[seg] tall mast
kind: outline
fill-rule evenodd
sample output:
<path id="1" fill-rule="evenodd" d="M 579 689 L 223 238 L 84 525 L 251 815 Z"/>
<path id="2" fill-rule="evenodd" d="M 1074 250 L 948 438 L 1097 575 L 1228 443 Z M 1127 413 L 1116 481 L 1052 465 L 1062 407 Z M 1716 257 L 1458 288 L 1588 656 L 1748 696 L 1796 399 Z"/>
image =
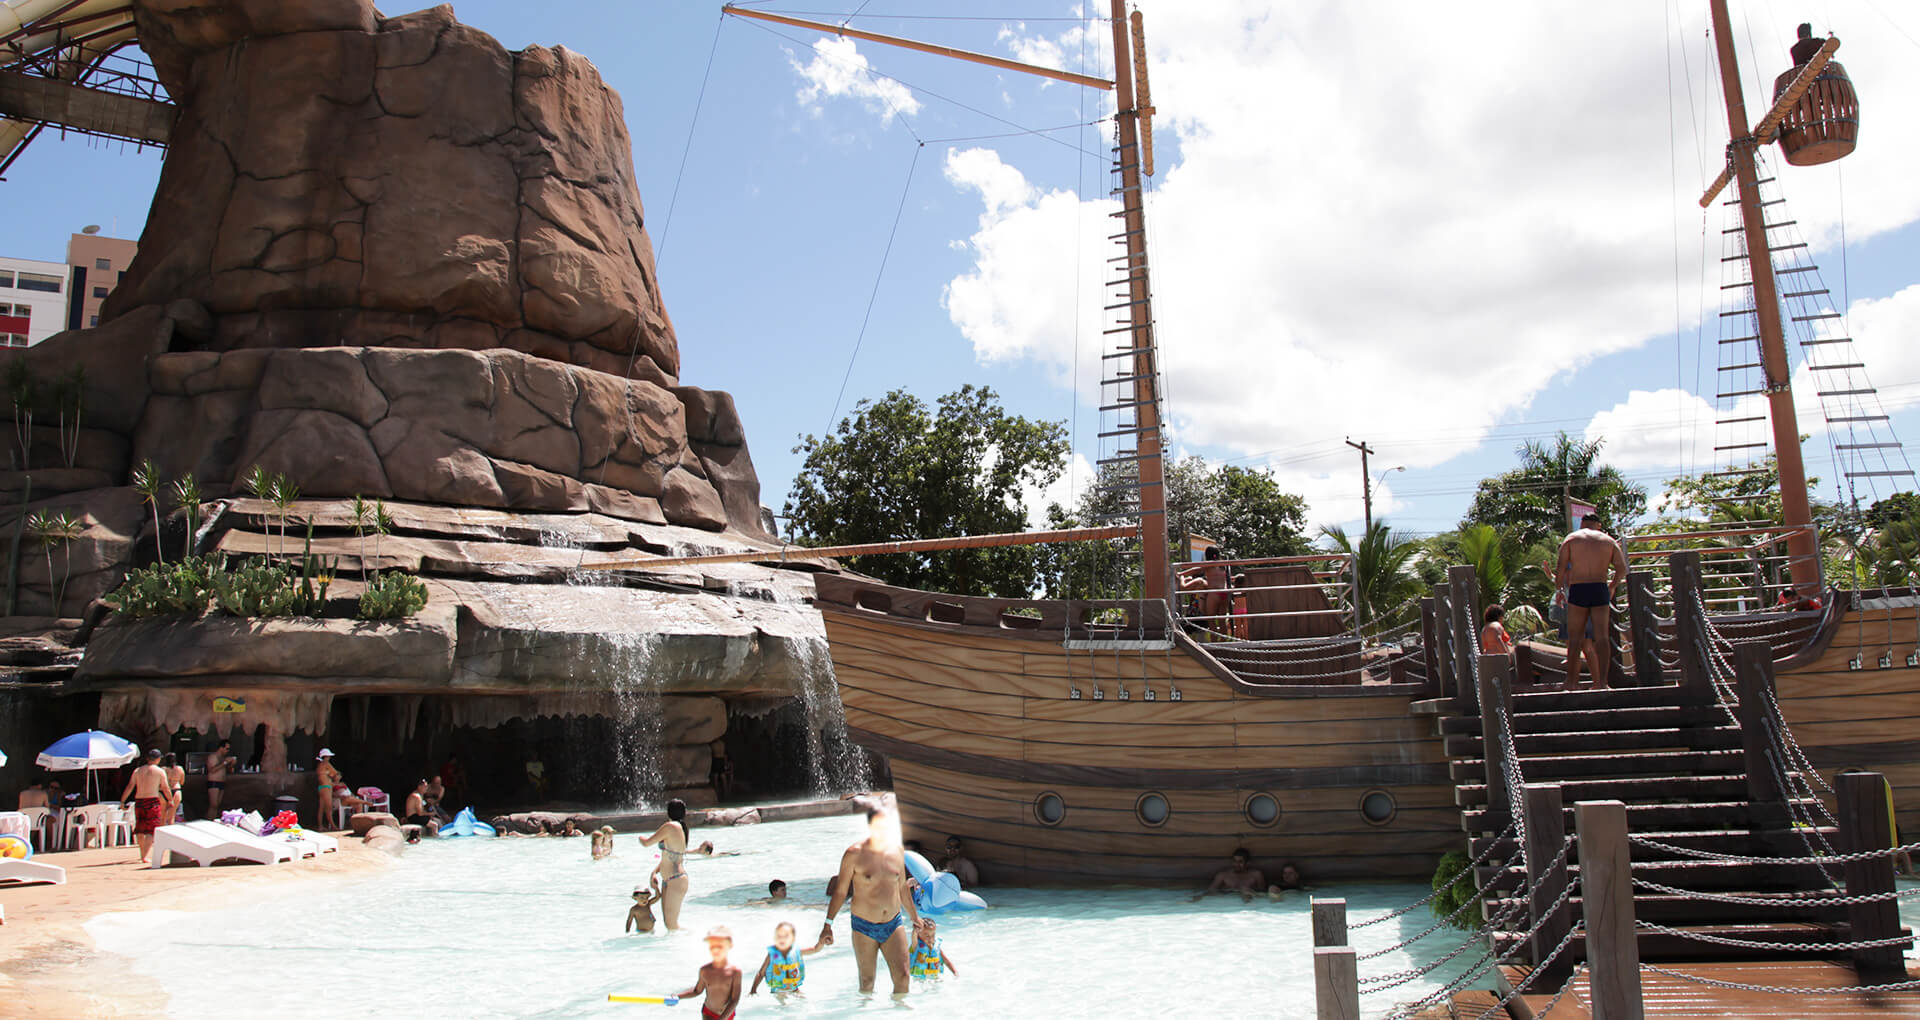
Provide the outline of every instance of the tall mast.
<path id="1" fill-rule="evenodd" d="M 1151 295 L 1146 248 L 1142 167 L 1145 151 L 1141 143 L 1141 111 L 1136 94 L 1125 0 L 1111 0 L 1118 144 L 1116 150 L 1124 225 L 1126 302 L 1132 370 L 1131 386 L 1138 470 L 1137 482 L 1144 599 L 1165 600 L 1168 594 L 1168 524 L 1166 512 L 1157 359 L 1151 313 Z"/>
<path id="2" fill-rule="evenodd" d="M 1794 586 L 1804 594 L 1815 594 L 1819 581 L 1817 542 L 1811 528 L 1811 512 L 1785 344 L 1780 301 L 1759 193 L 1755 156 L 1760 141 L 1750 132 L 1726 0 L 1709 0 L 1731 139 L 1728 152 L 1736 181 L 1757 318 L 1761 361 L 1765 374 L 1784 525 L 1798 529 L 1788 535 L 1789 562 Z"/>

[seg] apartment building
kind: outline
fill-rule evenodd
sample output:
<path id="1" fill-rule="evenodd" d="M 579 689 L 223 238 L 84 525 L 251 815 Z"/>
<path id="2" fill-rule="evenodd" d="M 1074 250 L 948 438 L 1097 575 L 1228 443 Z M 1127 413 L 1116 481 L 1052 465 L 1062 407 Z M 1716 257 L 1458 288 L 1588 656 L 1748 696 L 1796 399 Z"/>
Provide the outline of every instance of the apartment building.
<path id="1" fill-rule="evenodd" d="M 98 326 L 101 304 L 114 288 L 132 260 L 138 248 L 135 241 L 83 232 L 71 235 L 67 248 L 68 302 L 67 328 Z"/>
<path id="2" fill-rule="evenodd" d="M 69 239 L 65 263 L 0 256 L 0 347 L 22 347 L 34 345 L 61 331 L 98 325 L 101 305 L 117 284 L 138 249 L 133 240 L 100 236 L 97 231 L 74 234 Z"/>

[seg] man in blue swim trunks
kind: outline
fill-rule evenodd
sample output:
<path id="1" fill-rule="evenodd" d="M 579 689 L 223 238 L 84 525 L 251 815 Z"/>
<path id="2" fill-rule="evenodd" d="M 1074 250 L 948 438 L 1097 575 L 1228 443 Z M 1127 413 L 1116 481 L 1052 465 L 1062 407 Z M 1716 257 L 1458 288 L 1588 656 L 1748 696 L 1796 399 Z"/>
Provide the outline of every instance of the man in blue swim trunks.
<path id="1" fill-rule="evenodd" d="M 882 802 L 874 801 L 867 808 L 869 837 L 844 851 L 837 879 L 828 902 L 821 940 L 831 945 L 833 920 L 843 902 L 849 903 L 860 992 L 870 993 L 874 987 L 877 957 L 884 955 L 889 966 L 895 999 L 905 996 L 909 989 L 909 961 L 914 933 L 920 921 L 909 891 L 897 814 Z"/>
<path id="2" fill-rule="evenodd" d="M 1572 640 L 1571 636 L 1585 633 L 1590 620 L 1595 637 L 1591 667 L 1597 689 L 1608 688 L 1610 604 L 1619 584 L 1625 580 L 1629 565 L 1618 541 L 1600 529 L 1598 516 L 1588 515 L 1581 520 L 1582 527 L 1568 535 L 1560 545 L 1555 584 L 1568 590 L 1567 631 L 1569 636 L 1567 660 L 1567 681 L 1569 688 L 1578 682 L 1583 642 Z"/>

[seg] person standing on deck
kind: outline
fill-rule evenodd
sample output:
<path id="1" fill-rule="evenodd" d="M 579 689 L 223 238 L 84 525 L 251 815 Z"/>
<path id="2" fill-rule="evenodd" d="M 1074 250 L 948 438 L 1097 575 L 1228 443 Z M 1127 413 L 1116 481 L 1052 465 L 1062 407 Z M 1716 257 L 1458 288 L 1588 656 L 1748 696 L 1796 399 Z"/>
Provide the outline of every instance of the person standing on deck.
<path id="1" fill-rule="evenodd" d="M 234 766 L 238 764 L 238 760 L 231 752 L 231 740 L 221 739 L 206 760 L 206 785 L 208 801 L 208 818 L 217 820 L 220 816 L 221 803 L 228 778 Z"/>
<path id="2" fill-rule="evenodd" d="M 829 900 L 820 942 L 832 944 L 832 921 L 843 902 L 849 902 L 855 956 L 861 993 L 871 993 L 875 982 L 877 957 L 884 955 L 889 966 L 895 998 L 904 997 L 909 991 L 909 961 L 914 933 L 919 927 L 919 915 L 909 892 L 898 820 L 892 809 L 876 801 L 867 807 L 869 837 L 845 850 Z"/>
<path id="3" fill-rule="evenodd" d="M 1583 642 L 1577 643 L 1571 636 L 1582 634 L 1591 620 L 1594 640 L 1588 647 L 1596 689 L 1607 689 L 1610 654 L 1602 651 L 1601 636 L 1609 634 L 1611 602 L 1619 583 L 1625 579 L 1628 567 L 1623 549 L 1615 539 L 1600 529 L 1597 515 L 1587 515 L 1581 520 L 1582 527 L 1568 535 L 1560 545 L 1555 583 L 1568 589 L 1567 623 L 1568 633 L 1567 683 L 1570 689 L 1578 681 Z"/>
<path id="4" fill-rule="evenodd" d="M 145 752 L 144 764 L 134 770 L 121 799 L 123 803 L 129 801 L 133 804 L 135 815 L 133 833 L 139 854 L 139 862 L 143 865 L 148 863 L 155 831 L 171 818 L 172 795 L 166 774 L 160 766 L 161 752 L 156 748 Z"/>

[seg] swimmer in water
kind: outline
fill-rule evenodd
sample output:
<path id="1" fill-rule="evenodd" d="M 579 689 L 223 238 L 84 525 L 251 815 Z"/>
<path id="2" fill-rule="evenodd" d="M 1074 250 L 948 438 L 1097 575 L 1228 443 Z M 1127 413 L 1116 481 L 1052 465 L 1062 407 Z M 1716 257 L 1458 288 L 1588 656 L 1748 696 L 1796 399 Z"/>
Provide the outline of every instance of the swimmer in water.
<path id="1" fill-rule="evenodd" d="M 730 929 L 725 926 L 716 926 L 708 932 L 705 939 L 711 962 L 701 967 L 696 985 L 678 996 L 683 1001 L 703 992 L 705 996 L 701 1011 L 702 1020 L 732 1020 L 741 997 L 740 988 L 742 974 L 739 968 L 730 964 L 728 957 L 733 941 Z"/>
<path id="2" fill-rule="evenodd" d="M 789 904 L 787 883 L 779 879 L 773 879 L 768 886 L 768 897 L 748 900 L 746 905 L 757 906 L 784 906 Z"/>
<path id="3" fill-rule="evenodd" d="M 604 859 L 612 854 L 614 847 L 614 832 L 611 826 L 604 826 L 591 834 L 591 857 L 595 860 Z"/>
<path id="4" fill-rule="evenodd" d="M 651 887 L 636 887 L 633 891 L 634 906 L 629 910 L 626 923 L 625 932 L 630 933 L 637 929 L 643 933 L 651 933 L 655 926 L 655 919 L 650 906 L 659 899 L 657 886 Z"/>
<path id="5" fill-rule="evenodd" d="M 748 994 L 756 994 L 764 979 L 770 992 L 780 995 L 799 991 L 805 978 L 804 957 L 816 954 L 823 948 L 824 942 L 818 941 L 812 948 L 798 949 L 795 945 L 795 928 L 790 922 L 782 921 L 776 926 L 774 944 L 770 945 Z"/>

